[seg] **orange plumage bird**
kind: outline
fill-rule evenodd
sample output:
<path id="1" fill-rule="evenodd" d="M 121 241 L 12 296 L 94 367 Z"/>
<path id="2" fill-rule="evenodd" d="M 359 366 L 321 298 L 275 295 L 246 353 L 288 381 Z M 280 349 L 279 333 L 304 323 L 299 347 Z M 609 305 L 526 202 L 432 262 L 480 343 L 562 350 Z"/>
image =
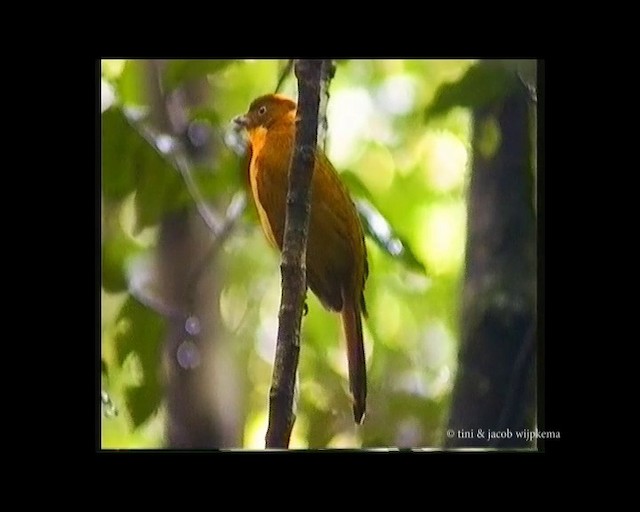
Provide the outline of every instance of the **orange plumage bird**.
<path id="1" fill-rule="evenodd" d="M 311 186 L 311 205 L 306 257 L 307 283 L 309 287 L 327 309 L 341 313 L 347 348 L 350 388 L 353 398 L 353 412 L 356 423 L 361 424 L 366 408 L 367 382 L 361 315 L 368 316 L 363 292 L 368 273 L 368 265 L 363 230 L 356 208 L 333 166 L 321 149 L 317 148 Z M 295 123 L 297 104 L 292 100 L 279 94 L 270 94 L 258 98 L 252 102 L 247 113 L 234 119 L 235 124 L 247 129 L 251 145 L 251 157 L 249 169 L 250 186 L 263 230 L 271 244 L 282 250 L 288 185 L 288 173 L 294 145 L 296 127 Z"/>

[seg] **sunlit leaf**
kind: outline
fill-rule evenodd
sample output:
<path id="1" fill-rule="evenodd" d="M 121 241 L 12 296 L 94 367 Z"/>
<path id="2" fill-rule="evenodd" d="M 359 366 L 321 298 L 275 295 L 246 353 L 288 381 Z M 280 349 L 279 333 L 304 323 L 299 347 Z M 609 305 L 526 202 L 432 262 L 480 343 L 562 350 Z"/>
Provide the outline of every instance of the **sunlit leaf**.
<path id="1" fill-rule="evenodd" d="M 182 83 L 193 79 L 215 73 L 223 69 L 235 61 L 231 60 L 193 60 L 172 60 L 168 62 L 164 71 L 164 85 L 167 91 L 170 91 Z"/>
<path id="2" fill-rule="evenodd" d="M 504 96 L 517 82 L 517 74 L 501 65 L 487 61 L 481 61 L 468 69 L 462 78 L 458 81 L 444 84 L 437 90 L 435 97 L 425 112 L 425 118 L 440 115 L 457 106 L 472 108 L 482 107 L 495 101 Z"/>
<path id="3" fill-rule="evenodd" d="M 405 240 L 398 236 L 397 233 L 385 218 L 372 203 L 364 199 L 357 199 L 356 206 L 360 215 L 365 231 L 383 251 L 402 262 L 408 267 L 426 274 L 426 267 L 416 257 Z"/>
<path id="4" fill-rule="evenodd" d="M 364 184 L 360 178 L 353 172 L 349 171 L 344 171 L 340 173 L 341 180 L 347 185 L 352 197 L 361 197 L 367 199 L 368 201 L 372 201 L 372 197 L 368 189 Z"/>
<path id="5" fill-rule="evenodd" d="M 117 93 L 120 103 L 129 106 L 140 106 L 148 104 L 148 98 L 147 94 L 148 86 L 147 82 L 148 78 L 147 68 L 148 64 L 145 60 L 127 60 L 118 78 L 115 83 Z"/>
<path id="6" fill-rule="evenodd" d="M 355 173 L 347 171 L 340 175 L 354 197 L 358 197 L 355 201 L 366 234 L 386 253 L 394 258 L 399 260 L 409 268 L 427 273 L 424 264 L 420 262 L 411 249 L 406 240 L 399 236 L 389 221 L 376 207 L 370 192 Z"/>
<path id="7" fill-rule="evenodd" d="M 122 322 L 123 328 L 118 330 L 115 339 L 116 352 L 118 363 L 122 365 L 128 354 L 135 351 L 138 355 L 142 368 L 143 376 L 142 386 L 127 388 L 126 393 L 127 406 L 135 426 L 140 425 L 156 411 L 161 402 L 161 385 L 159 374 L 161 367 L 161 344 L 165 330 L 162 318 L 130 296 L 123 306 L 117 318 L 118 323 Z"/>
<path id="8" fill-rule="evenodd" d="M 126 270 L 126 265 L 130 258 L 141 252 L 144 248 L 125 233 L 121 228 L 119 222 L 112 222 L 106 229 L 108 236 L 105 236 L 102 248 L 102 285 L 106 291 L 114 293 L 127 289 Z"/>
<path id="9" fill-rule="evenodd" d="M 131 257 L 139 253 L 143 248 L 134 240 L 121 230 L 105 239 L 102 249 L 102 286 L 107 292 L 116 293 L 127 289 L 126 266 Z"/>
<path id="10" fill-rule="evenodd" d="M 125 59 L 101 59 L 101 75 L 110 80 L 114 80 L 118 78 L 122 72 L 124 68 L 126 61 Z"/>

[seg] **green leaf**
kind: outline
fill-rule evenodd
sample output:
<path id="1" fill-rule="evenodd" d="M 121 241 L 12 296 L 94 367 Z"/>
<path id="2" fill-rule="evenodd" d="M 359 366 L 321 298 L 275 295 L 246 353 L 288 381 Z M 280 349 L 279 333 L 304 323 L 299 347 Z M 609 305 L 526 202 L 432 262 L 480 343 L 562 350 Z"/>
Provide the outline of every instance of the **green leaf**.
<path id="1" fill-rule="evenodd" d="M 102 129 L 103 146 L 102 151 L 102 186 L 105 197 L 112 199 L 121 199 L 132 191 L 136 191 L 134 203 L 136 214 L 135 232 L 139 232 L 144 228 L 155 225 L 165 213 L 175 210 L 189 203 L 190 199 L 182 178 L 171 162 L 143 137 L 129 121 L 123 111 L 115 106 L 102 113 L 103 124 Z"/>
<path id="2" fill-rule="evenodd" d="M 410 248 L 407 242 L 400 237 L 388 221 L 372 203 L 365 199 L 359 199 L 355 201 L 366 234 L 370 236 L 375 243 L 386 253 L 405 264 L 409 268 L 416 270 L 425 274 L 427 273 L 424 264 L 420 262 Z"/>
<path id="3" fill-rule="evenodd" d="M 121 366 L 130 352 L 135 351 L 139 357 L 143 372 L 143 381 L 141 386 L 127 389 L 125 393 L 127 406 L 135 426 L 137 427 L 149 418 L 159 407 L 162 397 L 162 389 L 159 374 L 161 366 L 161 352 L 162 342 L 165 332 L 165 327 L 161 317 L 138 302 L 133 297 L 129 297 L 123 306 L 117 318 L 118 323 L 122 322 L 122 328 L 118 329 L 115 339 L 116 353 L 118 362 Z"/>
<path id="4" fill-rule="evenodd" d="M 134 202 L 136 214 L 136 233 L 147 227 L 156 225 L 166 213 L 174 211 L 187 204 L 190 200 L 183 181 L 179 173 L 165 161 L 155 152 L 156 159 L 149 155 L 147 160 L 140 158 L 139 180 L 137 184 L 137 191 Z"/>
<path id="5" fill-rule="evenodd" d="M 352 196 L 357 197 L 361 197 L 365 198 L 369 201 L 373 200 L 371 195 L 368 189 L 362 181 L 354 172 L 350 171 L 344 171 L 339 174 L 341 179 L 345 184 L 349 190 Z"/>
<path id="6" fill-rule="evenodd" d="M 357 197 L 355 203 L 366 234 L 386 253 L 395 259 L 399 260 L 410 268 L 426 274 L 426 268 L 417 258 L 410 248 L 406 240 L 399 236 L 391 224 L 374 204 L 374 200 L 368 189 L 356 174 L 350 171 L 341 172 L 341 179 L 347 186 L 353 197 Z"/>
<path id="7" fill-rule="evenodd" d="M 154 414 L 159 408 L 162 396 L 160 387 L 156 388 L 151 386 L 143 385 L 144 386 L 128 388 L 125 394 L 126 403 L 132 418 L 133 425 L 137 428 Z"/>
<path id="8" fill-rule="evenodd" d="M 139 142 L 121 110 L 115 107 L 111 107 L 102 113 L 102 191 L 105 197 L 111 199 L 122 199 L 134 190 L 136 181 L 134 167 L 134 160 L 129 156 L 134 152 Z"/>
<path id="9" fill-rule="evenodd" d="M 427 118 L 443 114 L 455 107 L 477 108 L 487 105 L 500 99 L 516 84 L 517 76 L 514 72 L 497 63 L 489 61 L 481 61 L 468 69 L 461 79 L 455 82 L 445 84 L 439 87 L 432 102 L 426 110 L 425 117 Z"/>
<path id="10" fill-rule="evenodd" d="M 107 292 L 116 293 L 127 289 L 126 270 L 127 262 L 134 256 L 140 253 L 144 248 L 125 233 L 117 221 L 112 223 L 105 230 L 105 236 L 102 248 L 102 285 Z"/>
<path id="11" fill-rule="evenodd" d="M 243 163 L 237 156 L 227 150 L 218 152 L 215 168 L 194 166 L 191 173 L 192 177 L 204 199 L 209 200 L 213 200 L 224 195 L 232 194 L 241 189 L 244 185 Z"/>
<path id="12" fill-rule="evenodd" d="M 147 62 L 143 60 L 127 60 L 119 77 L 115 83 L 116 87 L 117 96 L 121 104 L 129 106 L 137 106 L 148 105 L 149 102 L 147 94 L 148 86 L 147 82 L 148 78 Z"/>
<path id="13" fill-rule="evenodd" d="M 167 63 L 163 76 L 165 89 L 170 92 L 182 83 L 193 79 L 215 73 L 223 69 L 233 62 L 233 60 L 172 60 Z"/>

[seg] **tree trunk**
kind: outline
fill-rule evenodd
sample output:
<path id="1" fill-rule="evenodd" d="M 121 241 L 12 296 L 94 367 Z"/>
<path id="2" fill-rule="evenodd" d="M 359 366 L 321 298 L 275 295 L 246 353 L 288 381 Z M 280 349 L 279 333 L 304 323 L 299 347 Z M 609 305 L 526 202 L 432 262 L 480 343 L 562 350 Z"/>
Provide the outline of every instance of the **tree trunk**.
<path id="1" fill-rule="evenodd" d="M 535 425 L 536 336 L 536 226 L 528 97 L 523 88 L 517 87 L 502 100 L 474 111 L 473 167 L 469 195 L 468 228 L 462 314 L 461 344 L 458 371 L 454 388 L 446 441 L 447 447 L 531 447 L 530 443 L 516 434 Z M 493 128 L 494 148 L 490 147 Z"/>
<path id="2" fill-rule="evenodd" d="M 169 318 L 163 353 L 167 413 L 165 442 L 167 447 L 187 449 L 204 448 L 237 447 L 241 445 L 241 423 L 242 400 L 237 370 L 220 321 L 219 310 L 221 287 L 216 247 L 223 240 L 216 238 L 194 209 L 164 215 L 159 227 L 156 281 L 163 300 L 179 313 Z M 161 91 L 159 76 L 163 63 L 159 61 L 150 61 L 149 69 L 150 98 L 155 124 L 160 131 L 174 136 L 185 144 L 185 156 L 189 161 L 210 162 L 213 155 L 210 144 L 192 145 L 187 135 L 188 123 L 186 107 L 202 104 L 211 90 L 206 80 L 195 81 L 168 96 Z"/>

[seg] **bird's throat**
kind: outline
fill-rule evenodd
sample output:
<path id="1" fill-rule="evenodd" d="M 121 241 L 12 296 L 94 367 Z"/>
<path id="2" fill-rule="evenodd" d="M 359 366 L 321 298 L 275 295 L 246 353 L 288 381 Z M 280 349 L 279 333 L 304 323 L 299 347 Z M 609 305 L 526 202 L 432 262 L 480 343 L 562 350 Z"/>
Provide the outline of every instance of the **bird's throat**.
<path id="1" fill-rule="evenodd" d="M 278 248 L 278 246 L 266 211 L 260 200 L 257 180 L 258 176 L 258 167 L 256 164 L 256 160 L 261 154 L 266 141 L 267 133 L 267 129 L 260 126 L 251 130 L 250 135 L 252 150 L 252 161 L 250 167 L 250 180 L 252 192 L 259 216 L 262 228 L 269 242 L 274 248 Z"/>

